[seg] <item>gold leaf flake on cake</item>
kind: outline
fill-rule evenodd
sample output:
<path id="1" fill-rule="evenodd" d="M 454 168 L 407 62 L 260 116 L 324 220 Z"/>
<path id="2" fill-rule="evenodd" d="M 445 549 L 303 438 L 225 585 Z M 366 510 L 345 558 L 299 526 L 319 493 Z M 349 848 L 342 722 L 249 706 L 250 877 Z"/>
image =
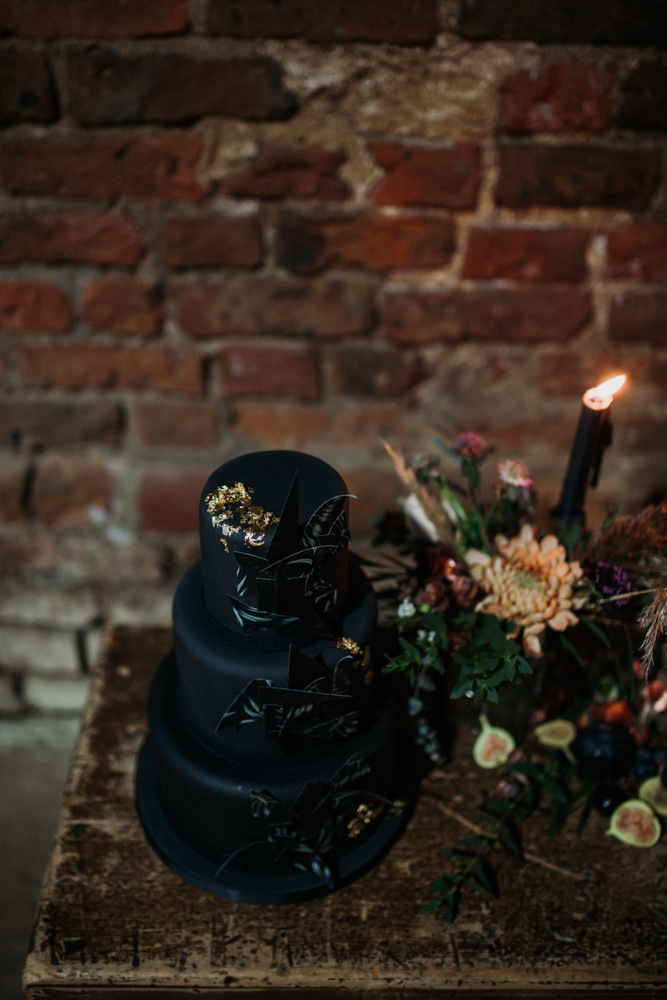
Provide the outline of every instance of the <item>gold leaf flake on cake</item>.
<path id="1" fill-rule="evenodd" d="M 361 648 L 352 638 L 340 637 L 336 641 L 336 646 L 337 648 L 346 650 L 355 656 L 361 656 Z"/>
<path id="2" fill-rule="evenodd" d="M 383 803 L 361 803 L 357 808 L 356 813 L 347 824 L 348 833 L 348 837 L 353 838 L 359 835 L 365 828 L 369 824 L 382 813 L 385 807 Z"/>
<path id="3" fill-rule="evenodd" d="M 206 509 L 211 516 L 214 527 L 220 527 L 223 536 L 243 535 L 245 543 L 256 548 L 264 543 L 266 529 L 272 524 L 277 524 L 279 519 L 261 505 L 253 504 L 252 495 L 255 489 L 237 481 L 233 486 L 220 486 L 205 498 Z M 224 537 L 222 540 L 227 551 L 230 551 Z"/>

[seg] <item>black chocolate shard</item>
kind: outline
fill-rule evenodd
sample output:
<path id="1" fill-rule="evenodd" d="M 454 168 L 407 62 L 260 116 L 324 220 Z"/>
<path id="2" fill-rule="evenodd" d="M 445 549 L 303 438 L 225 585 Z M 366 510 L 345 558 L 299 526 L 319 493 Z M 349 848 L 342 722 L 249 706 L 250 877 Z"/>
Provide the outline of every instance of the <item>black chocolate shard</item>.
<path id="1" fill-rule="evenodd" d="M 338 789 L 351 782 L 371 772 L 368 762 L 357 753 L 349 758 L 334 775 L 331 781 L 332 788 Z"/>
<path id="2" fill-rule="evenodd" d="M 262 569 L 262 576 L 281 577 L 287 579 L 297 579 L 308 576 L 313 570 L 321 565 L 336 553 L 337 549 L 335 545 L 324 544 L 301 549 L 286 556 Z"/>
<path id="3" fill-rule="evenodd" d="M 282 634 L 286 635 L 296 633 L 305 638 L 316 638 L 335 639 L 327 625 L 303 596 L 288 581 L 278 581 L 278 609 L 281 614 L 293 616 L 298 625 L 287 627 Z"/>
<path id="4" fill-rule="evenodd" d="M 264 569 L 268 561 L 263 557 L 249 553 L 235 551 L 235 555 L 237 566 L 237 589 L 239 596 L 244 596 L 248 591 L 253 590 L 252 584 L 257 575 Z"/>
<path id="5" fill-rule="evenodd" d="M 306 816 L 315 812 L 318 807 L 321 806 L 325 799 L 330 796 L 331 790 L 329 786 L 322 782 L 313 782 L 309 781 L 304 786 L 292 806 L 293 811 L 299 816 Z"/>
<path id="6" fill-rule="evenodd" d="M 261 678 L 254 678 L 246 686 L 227 709 L 216 727 L 216 732 L 223 728 L 233 725 L 239 726 L 243 724 L 263 720 L 263 692 L 271 688 L 272 682 Z"/>
<path id="7" fill-rule="evenodd" d="M 315 681 L 325 678 L 331 679 L 330 673 L 321 662 L 310 657 L 292 644 L 289 649 L 288 672 L 288 687 L 292 689 L 303 690 Z"/>
<path id="8" fill-rule="evenodd" d="M 313 688 L 322 678 L 312 682 L 309 691 L 275 687 L 271 681 L 260 678 L 255 678 L 249 682 L 227 709 L 216 727 L 216 732 L 229 726 L 237 726 L 262 720 L 266 723 L 266 709 L 270 707 L 274 716 L 273 709 L 279 707 L 283 713 L 277 728 L 281 728 L 288 711 L 295 709 L 298 716 L 302 710 L 310 710 L 316 706 L 325 705 L 336 711 L 345 711 L 352 701 L 351 697 L 343 694 L 334 694 L 327 691 L 318 691 Z"/>
<path id="9" fill-rule="evenodd" d="M 331 741 L 348 737 L 358 733 L 359 713 L 356 709 L 343 715 L 338 715 L 332 719 L 321 722 L 300 730 L 301 735 L 323 740 Z"/>
<path id="10" fill-rule="evenodd" d="M 298 476 L 298 470 L 294 475 L 285 503 L 271 540 L 267 554 L 268 559 L 272 562 L 282 559 L 300 548 L 300 536 L 298 515 L 299 499 Z"/>
<path id="11" fill-rule="evenodd" d="M 345 511 L 342 512 L 332 526 L 328 534 L 330 536 L 341 536 L 348 545 L 351 540 L 351 534 L 348 525 Z"/>
<path id="12" fill-rule="evenodd" d="M 250 790 L 250 805 L 251 815 L 256 818 L 275 819 L 279 815 L 286 817 L 294 816 L 294 810 L 278 800 L 267 790 L 263 790 L 259 792 Z"/>
<path id="13" fill-rule="evenodd" d="M 274 628 L 278 635 L 286 634 L 299 625 L 299 618 L 267 611 L 262 611 L 245 604 L 232 595 L 228 595 L 235 616 L 242 628 L 246 631 Z"/>
<path id="14" fill-rule="evenodd" d="M 312 546 L 318 543 L 322 536 L 329 533 L 344 511 L 345 500 L 349 498 L 357 498 L 350 494 L 345 494 L 330 498 L 317 509 L 308 521 L 301 538 L 301 545 L 306 546 Z"/>

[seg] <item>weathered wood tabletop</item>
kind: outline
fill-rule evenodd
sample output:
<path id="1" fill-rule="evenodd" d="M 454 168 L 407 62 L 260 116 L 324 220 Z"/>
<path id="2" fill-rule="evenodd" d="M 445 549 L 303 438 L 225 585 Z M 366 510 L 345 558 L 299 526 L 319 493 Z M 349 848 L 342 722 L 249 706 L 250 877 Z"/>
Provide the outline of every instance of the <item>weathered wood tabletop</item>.
<path id="1" fill-rule="evenodd" d="M 72 763 L 55 842 L 42 889 L 34 935 L 25 965 L 24 986 L 29 998 L 70 998 L 170 1000 L 197 997 L 245 1000 L 357 996 L 370 999 L 464 996 L 468 1000 L 490 997 L 579 996 L 667 997 L 667 839 L 650 850 L 636 850 L 604 837 L 605 821 L 593 815 L 581 839 L 569 831 L 550 842 L 541 817 L 524 826 L 527 852 L 565 872 L 528 860 L 503 859 L 497 875 L 502 895 L 496 903 L 473 894 L 463 898 L 460 915 L 451 929 L 439 915 L 421 913 L 431 880 L 449 863 L 440 854 L 467 833 L 458 820 L 442 812 L 438 801 L 460 814 L 472 805 L 475 787 L 494 787 L 498 777 L 481 771 L 471 762 L 469 737 L 459 739 L 455 759 L 427 783 L 407 832 L 378 867 L 351 886 L 322 900 L 282 907 L 258 907 L 219 900 L 191 887 L 169 871 L 146 844 L 135 810 L 132 787 L 135 759 L 146 729 L 145 708 L 151 676 L 172 642 L 169 629 L 117 627 L 111 634 L 95 680 Z"/>

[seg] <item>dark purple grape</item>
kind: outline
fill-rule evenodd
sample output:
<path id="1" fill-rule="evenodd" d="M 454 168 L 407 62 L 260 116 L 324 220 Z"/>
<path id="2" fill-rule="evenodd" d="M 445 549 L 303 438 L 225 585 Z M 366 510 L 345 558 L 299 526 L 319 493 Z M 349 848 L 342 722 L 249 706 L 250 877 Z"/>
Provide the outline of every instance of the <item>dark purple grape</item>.
<path id="1" fill-rule="evenodd" d="M 617 785 L 605 784 L 598 787 L 593 794 L 593 804 L 596 810 L 603 816 L 610 816 L 621 803 L 626 800 L 627 796 Z"/>
<path id="2" fill-rule="evenodd" d="M 632 774 L 640 783 L 657 774 L 657 764 L 652 750 L 648 746 L 640 745 L 637 749 L 635 760 L 632 769 Z"/>
<path id="3" fill-rule="evenodd" d="M 633 765 L 637 751 L 637 744 L 622 725 L 611 723 L 597 722 L 591 724 L 580 731 L 571 748 L 577 759 L 579 772 L 582 777 L 603 782 L 614 781 L 629 774 Z"/>

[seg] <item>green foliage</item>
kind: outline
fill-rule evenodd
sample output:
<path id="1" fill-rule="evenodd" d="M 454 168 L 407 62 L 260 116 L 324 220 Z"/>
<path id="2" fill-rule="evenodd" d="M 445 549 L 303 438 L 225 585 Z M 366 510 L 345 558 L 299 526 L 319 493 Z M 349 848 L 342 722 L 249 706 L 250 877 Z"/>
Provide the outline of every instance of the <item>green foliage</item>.
<path id="1" fill-rule="evenodd" d="M 472 692 L 476 701 L 485 698 L 493 702 L 498 702 L 497 688 L 505 682 L 512 682 L 518 674 L 530 674 L 532 669 L 519 644 L 507 634 L 509 623 L 501 621 L 494 616 L 472 611 L 460 611 L 454 615 L 433 611 L 424 604 L 403 627 L 411 637 L 399 636 L 402 653 L 387 662 L 383 669 L 384 673 L 405 672 L 412 687 L 416 684 L 421 672 L 430 668 L 441 674 L 446 670 L 442 655 L 448 653 L 451 644 L 448 636 L 452 633 L 471 635 L 465 645 L 450 653 L 450 660 L 459 667 L 459 676 L 450 696 L 455 699 Z"/>
<path id="2" fill-rule="evenodd" d="M 452 659 L 459 667 L 459 678 L 449 697 L 457 698 L 472 692 L 476 701 L 486 698 L 493 703 L 498 701 L 497 687 L 503 683 L 513 681 L 517 673 L 528 674 L 533 672 L 518 643 L 507 634 L 508 623 L 500 621 L 495 616 L 462 611 L 460 621 L 472 630 L 472 637 L 462 649 L 452 653 Z"/>
<path id="3" fill-rule="evenodd" d="M 573 799 L 564 778 L 570 766 L 562 754 L 552 754 L 547 765 L 527 761 L 513 764 L 510 773 L 524 777 L 525 786 L 515 799 L 488 799 L 478 814 L 489 826 L 489 832 L 480 836 L 460 838 L 454 850 L 442 853 L 458 862 L 458 870 L 442 875 L 433 882 L 430 888 L 431 894 L 440 897 L 425 904 L 422 912 L 431 912 L 442 909 L 448 923 L 453 923 L 458 913 L 462 894 L 465 889 L 470 889 L 494 899 L 499 899 L 499 888 L 490 859 L 500 847 L 517 860 L 523 859 L 522 838 L 517 824 L 522 823 L 534 814 L 545 795 L 550 799 L 549 810 L 553 816 L 558 816 L 557 825 L 562 823 L 572 809 Z"/>

